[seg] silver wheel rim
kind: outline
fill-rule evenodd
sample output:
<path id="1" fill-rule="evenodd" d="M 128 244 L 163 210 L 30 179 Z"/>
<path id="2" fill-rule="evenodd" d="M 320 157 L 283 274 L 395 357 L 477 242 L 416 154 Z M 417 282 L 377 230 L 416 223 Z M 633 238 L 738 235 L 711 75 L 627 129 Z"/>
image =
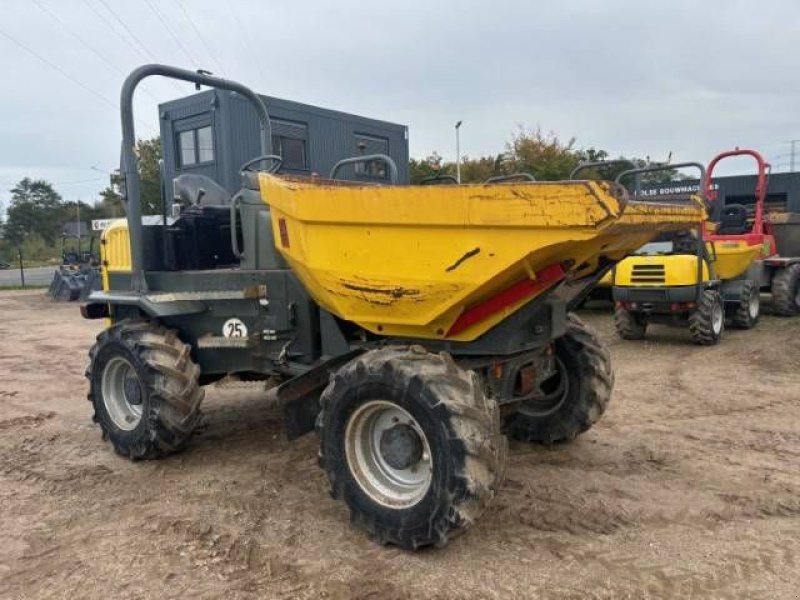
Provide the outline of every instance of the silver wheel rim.
<path id="1" fill-rule="evenodd" d="M 403 509 L 416 505 L 426 494 L 432 482 L 432 458 L 429 443 L 424 433 L 410 413 L 393 402 L 382 400 L 372 400 L 359 407 L 349 419 L 345 434 L 345 453 L 349 469 L 362 491 L 379 504 L 394 509 Z M 385 432 L 397 425 L 409 426 L 419 438 L 422 448 L 422 455 L 418 462 L 405 469 L 395 468 L 388 463 L 381 451 L 381 439 Z"/>
<path id="2" fill-rule="evenodd" d="M 136 428 L 142 417 L 142 407 L 143 395 L 140 382 L 135 370 L 129 361 L 122 357 L 114 357 L 106 363 L 102 376 L 101 387 L 101 393 L 106 410 L 113 423 L 121 430 L 130 431 Z M 134 386 L 138 386 L 138 398 L 131 397 L 135 391 Z"/>
<path id="3" fill-rule="evenodd" d="M 755 320 L 758 317 L 760 308 L 760 293 L 758 289 L 754 289 L 749 299 L 748 306 L 748 312 L 751 320 Z"/>
<path id="4" fill-rule="evenodd" d="M 723 314 L 723 310 L 722 306 L 720 302 L 715 302 L 712 311 L 712 329 L 715 334 L 721 333 L 724 318 Z"/>

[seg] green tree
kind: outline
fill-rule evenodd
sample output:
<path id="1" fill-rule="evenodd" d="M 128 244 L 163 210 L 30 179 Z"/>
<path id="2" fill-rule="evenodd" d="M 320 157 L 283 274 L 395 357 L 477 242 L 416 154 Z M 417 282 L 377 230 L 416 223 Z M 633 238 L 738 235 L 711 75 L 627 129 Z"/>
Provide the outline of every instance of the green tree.
<path id="1" fill-rule="evenodd" d="M 100 192 L 100 198 L 95 206 L 98 212 L 98 218 L 116 218 L 125 216 L 125 210 L 122 199 L 118 191 L 110 186 Z"/>
<path id="2" fill-rule="evenodd" d="M 554 132 L 545 133 L 539 128 L 534 130 L 521 127 L 512 136 L 511 140 L 506 145 L 506 154 L 508 162 L 515 172 L 527 172 L 532 174 L 541 181 L 563 180 L 568 178 L 571 171 L 578 165 L 582 157 L 580 152 L 574 148 L 576 139 L 572 138 L 563 143 Z"/>
<path id="3" fill-rule="evenodd" d="M 461 163 L 461 179 L 463 183 L 477 183 L 494 176 L 516 173 L 530 173 L 539 181 L 566 180 L 575 167 L 584 162 L 598 162 L 607 161 L 608 165 L 583 171 L 578 177 L 585 179 L 597 179 L 614 180 L 620 173 L 633 167 L 655 166 L 660 163 L 652 162 L 649 157 L 626 159 L 622 157 L 613 159 L 607 151 L 593 147 L 577 149 L 575 137 L 563 142 L 554 132 L 544 133 L 541 128 L 533 129 L 519 127 L 506 144 L 506 152 L 495 155 L 488 155 L 473 159 L 463 155 Z M 456 175 L 455 163 L 444 161 L 438 153 L 434 152 L 423 159 L 410 159 L 411 184 L 418 183 L 423 179 L 438 173 Z M 642 183 L 661 183 L 683 178 L 673 169 L 640 176 Z M 631 184 L 633 178 L 627 178 L 624 183 Z"/>
<path id="4" fill-rule="evenodd" d="M 35 180 L 25 177 L 11 191 L 12 196 L 7 215 L 7 221 L 4 227 L 4 237 L 11 245 L 18 245 L 29 235 L 38 235 L 48 245 L 53 245 L 60 234 L 63 216 L 62 199 L 50 183 L 44 180 Z"/>
<path id="5" fill-rule="evenodd" d="M 159 162 L 163 156 L 159 136 L 150 139 L 137 141 L 136 150 L 138 158 L 138 167 L 141 183 L 142 214 L 162 214 L 160 174 Z M 111 177 L 110 185 L 100 192 L 101 199 L 99 203 L 105 217 L 120 217 L 124 215 L 124 205 L 121 192 L 123 181 L 121 174 L 115 172 Z"/>
<path id="6" fill-rule="evenodd" d="M 413 184 L 418 184 L 424 179 L 449 172 L 443 169 L 445 165 L 441 156 L 436 151 L 430 155 L 421 159 L 417 159 L 411 158 L 409 163 L 410 175 L 410 182 Z"/>
<path id="7" fill-rule="evenodd" d="M 491 177 L 505 174 L 509 174 L 508 166 L 506 158 L 504 154 L 490 155 L 472 159 L 467 156 L 462 157 L 461 168 L 461 180 L 465 183 L 480 183 Z"/>
<path id="8" fill-rule="evenodd" d="M 461 179 L 463 183 L 477 183 L 495 175 L 508 173 L 505 164 L 505 158 L 503 154 L 489 155 L 473 159 L 462 155 L 461 166 Z M 435 152 L 422 159 L 410 159 L 410 180 L 412 184 L 419 184 L 423 179 L 439 175 L 446 175 L 455 176 L 457 172 L 455 162 L 444 162 L 439 153 Z"/>

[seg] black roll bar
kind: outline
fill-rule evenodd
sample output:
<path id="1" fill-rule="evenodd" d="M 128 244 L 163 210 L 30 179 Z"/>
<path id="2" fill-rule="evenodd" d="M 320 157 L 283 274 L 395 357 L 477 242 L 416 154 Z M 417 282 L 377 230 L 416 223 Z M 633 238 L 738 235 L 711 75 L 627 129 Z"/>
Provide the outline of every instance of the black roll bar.
<path id="1" fill-rule="evenodd" d="M 142 239 L 141 186 L 135 150 L 136 139 L 135 135 L 133 109 L 133 97 L 135 89 L 143 79 L 156 75 L 235 92 L 249 100 L 256 110 L 261 126 L 260 142 L 262 155 L 266 155 L 271 145 L 271 130 L 268 111 L 260 97 L 253 91 L 240 83 L 202 73 L 160 64 L 148 64 L 135 69 L 125 80 L 122 87 L 120 99 L 122 134 L 122 174 L 124 178 L 125 200 L 131 250 L 131 290 L 139 292 L 146 292 L 148 288 L 143 268 L 144 262 L 144 251 Z"/>

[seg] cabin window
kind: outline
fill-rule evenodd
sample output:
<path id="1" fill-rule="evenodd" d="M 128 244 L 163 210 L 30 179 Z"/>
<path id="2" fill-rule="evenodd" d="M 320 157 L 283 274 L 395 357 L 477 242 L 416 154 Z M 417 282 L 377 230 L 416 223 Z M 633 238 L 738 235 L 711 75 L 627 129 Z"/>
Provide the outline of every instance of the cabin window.
<path id="1" fill-rule="evenodd" d="M 308 124 L 299 121 L 271 118 L 273 154 L 281 156 L 283 160 L 282 168 L 288 170 L 309 170 L 308 142 L 309 138 Z"/>
<path id="2" fill-rule="evenodd" d="M 178 139 L 181 166 L 188 166 L 206 163 L 213 162 L 214 156 L 213 132 L 211 126 L 204 126 L 198 128 L 190 129 L 179 132 Z"/>
<path id="3" fill-rule="evenodd" d="M 283 158 L 282 167 L 286 169 L 303 170 L 308 170 L 306 145 L 306 141 L 302 139 L 298 139 L 284 136 L 273 135 L 273 152 Z"/>

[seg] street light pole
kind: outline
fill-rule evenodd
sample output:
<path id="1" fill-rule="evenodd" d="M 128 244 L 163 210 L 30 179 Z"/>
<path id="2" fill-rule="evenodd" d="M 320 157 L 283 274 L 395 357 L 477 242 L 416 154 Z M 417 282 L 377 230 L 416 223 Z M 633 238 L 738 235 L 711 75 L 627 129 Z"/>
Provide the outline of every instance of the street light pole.
<path id="1" fill-rule="evenodd" d="M 457 155 L 456 166 L 457 169 L 456 178 L 459 185 L 461 182 L 461 165 L 460 142 L 460 126 L 462 125 L 462 121 L 460 120 L 455 124 L 456 142 L 456 153 Z"/>

